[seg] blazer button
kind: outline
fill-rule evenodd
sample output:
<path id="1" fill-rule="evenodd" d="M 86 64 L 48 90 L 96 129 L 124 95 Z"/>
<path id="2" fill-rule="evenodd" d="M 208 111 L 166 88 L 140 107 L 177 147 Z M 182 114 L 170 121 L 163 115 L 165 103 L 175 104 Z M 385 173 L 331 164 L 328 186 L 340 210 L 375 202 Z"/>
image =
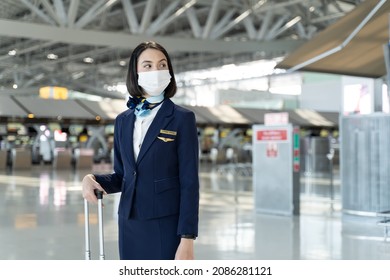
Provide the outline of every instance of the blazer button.
<path id="1" fill-rule="evenodd" d="M 136 176 L 137 172 L 135 171 L 133 171 L 133 175 Z"/>

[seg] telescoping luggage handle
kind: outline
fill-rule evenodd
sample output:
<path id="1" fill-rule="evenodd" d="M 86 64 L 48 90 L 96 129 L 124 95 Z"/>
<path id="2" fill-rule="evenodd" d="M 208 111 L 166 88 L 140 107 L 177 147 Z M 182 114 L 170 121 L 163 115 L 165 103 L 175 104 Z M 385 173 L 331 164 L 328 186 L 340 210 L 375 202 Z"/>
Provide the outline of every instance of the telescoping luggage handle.
<path id="1" fill-rule="evenodd" d="M 103 196 L 103 192 L 95 189 L 95 195 L 97 196 L 98 202 L 98 213 L 99 235 L 99 257 L 100 261 L 105 259 L 104 250 L 104 242 L 103 221 L 103 212 L 102 210 L 103 206 L 102 202 Z M 85 227 L 85 259 L 87 260 L 91 260 L 90 241 L 89 220 L 89 206 L 88 202 L 85 198 L 84 201 L 84 205 Z"/>

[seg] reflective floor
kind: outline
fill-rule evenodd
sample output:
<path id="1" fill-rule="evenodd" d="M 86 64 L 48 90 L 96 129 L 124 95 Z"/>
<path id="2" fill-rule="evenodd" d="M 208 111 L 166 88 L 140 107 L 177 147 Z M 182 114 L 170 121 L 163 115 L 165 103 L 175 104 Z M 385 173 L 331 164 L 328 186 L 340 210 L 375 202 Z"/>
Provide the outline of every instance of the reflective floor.
<path id="1" fill-rule="evenodd" d="M 301 177 L 300 216 L 285 216 L 256 213 L 253 196 L 252 178 L 248 166 L 201 166 L 201 198 L 199 238 L 195 242 L 195 254 L 197 259 L 268 259 L 273 260 L 306 259 L 320 260 L 361 259 L 390 259 L 390 241 L 384 241 L 383 228 L 378 227 L 374 218 L 358 218 L 342 214 L 340 199 L 340 182 L 338 174 L 334 174 L 333 185 L 328 176 L 319 174 L 306 174 Z M 85 257 L 84 236 L 84 208 L 80 185 L 81 180 L 88 171 L 52 170 L 51 166 L 35 166 L 30 170 L 11 171 L 0 170 L 0 259 L 32 259 L 81 260 Z M 106 259 L 118 259 L 117 242 L 116 210 L 118 199 L 118 195 L 111 195 L 104 198 L 104 217 L 105 255 Z M 91 207 L 90 212 L 92 259 L 98 259 L 97 215 L 95 207 Z M 96 165 L 93 172 L 110 172 L 110 165 Z"/>

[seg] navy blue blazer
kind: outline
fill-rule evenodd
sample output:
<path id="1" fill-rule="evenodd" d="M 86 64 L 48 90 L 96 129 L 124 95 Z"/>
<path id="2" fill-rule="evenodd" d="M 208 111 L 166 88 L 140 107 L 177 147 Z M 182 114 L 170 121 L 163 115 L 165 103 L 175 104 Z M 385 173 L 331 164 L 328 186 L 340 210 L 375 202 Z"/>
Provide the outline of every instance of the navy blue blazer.
<path id="1" fill-rule="evenodd" d="M 198 167 L 199 163 L 199 144 L 195 117 L 194 113 L 173 103 L 170 99 L 165 99 L 151 124 L 143 141 L 137 160 L 135 162 L 133 147 L 133 133 L 135 117 L 134 110 L 129 109 L 118 115 L 115 121 L 114 136 L 114 173 L 102 175 L 95 174 L 97 182 L 109 193 L 121 192 L 118 214 L 123 217 L 129 218 L 135 208 L 139 219 L 152 219 L 175 214 L 179 214 L 178 235 L 187 234 L 198 235 L 199 187 Z"/>

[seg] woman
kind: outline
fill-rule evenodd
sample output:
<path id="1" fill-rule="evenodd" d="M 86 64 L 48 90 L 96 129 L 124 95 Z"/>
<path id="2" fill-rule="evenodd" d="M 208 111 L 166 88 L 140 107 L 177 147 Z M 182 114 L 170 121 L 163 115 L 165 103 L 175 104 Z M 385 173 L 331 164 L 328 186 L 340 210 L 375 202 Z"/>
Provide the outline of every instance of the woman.
<path id="1" fill-rule="evenodd" d="M 194 240 L 198 234 L 199 189 L 198 166 L 198 138 L 194 113 L 176 105 L 170 99 L 175 95 L 177 87 L 170 58 L 166 50 L 156 42 L 143 42 L 134 49 L 130 59 L 127 78 L 127 88 L 130 95 L 128 105 L 129 109 L 118 115 L 115 122 L 114 139 L 114 172 L 110 174 L 88 174 L 82 179 L 83 197 L 90 202 L 97 202 L 93 189 L 101 190 L 106 194 L 121 192 L 121 196 L 118 209 L 119 245 L 120 259 L 194 259 Z"/>

